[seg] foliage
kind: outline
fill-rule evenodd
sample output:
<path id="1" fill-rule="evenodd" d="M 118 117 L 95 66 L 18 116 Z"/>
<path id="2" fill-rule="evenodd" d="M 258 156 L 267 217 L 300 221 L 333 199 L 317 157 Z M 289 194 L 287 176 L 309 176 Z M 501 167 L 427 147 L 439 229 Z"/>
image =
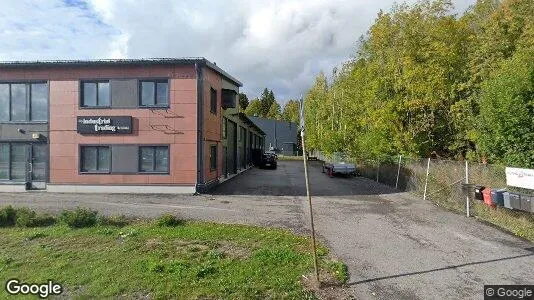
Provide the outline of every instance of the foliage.
<path id="1" fill-rule="evenodd" d="M 266 88 L 265 88 L 260 97 L 261 109 L 261 116 L 263 117 L 267 117 L 270 111 L 272 105 L 276 103 L 276 102 L 273 91 Z"/>
<path id="2" fill-rule="evenodd" d="M 97 211 L 90 210 L 85 208 L 79 207 L 72 211 L 65 210 L 61 213 L 58 218 L 60 222 L 67 225 L 72 228 L 78 228 L 89 227 L 94 226 L 97 222 Z"/>
<path id="3" fill-rule="evenodd" d="M 177 226 L 183 224 L 183 221 L 179 219 L 175 216 L 170 214 L 166 214 L 159 217 L 155 220 L 157 226 L 164 227 L 166 226 L 169 227 Z"/>
<path id="4" fill-rule="evenodd" d="M 14 226 L 16 221 L 16 211 L 12 206 L 8 206 L 1 209 L 0 210 L 0 227 L 3 227 Z"/>
<path id="5" fill-rule="evenodd" d="M 365 36 L 358 40 L 359 47 L 353 58 L 334 70 L 330 82 L 324 73 L 320 73 L 305 97 L 306 141 L 310 150 L 317 149 L 327 154 L 343 151 L 355 158 L 375 158 L 398 154 L 420 157 L 468 158 L 528 166 L 532 157 L 524 147 L 516 151 L 514 158 L 506 158 L 508 152 L 489 147 L 488 141 L 493 138 L 511 147 L 516 139 L 525 138 L 527 133 L 517 136 L 520 125 L 534 118 L 533 110 L 525 109 L 532 100 L 527 78 L 534 70 L 531 64 L 523 64 L 523 68 L 515 68 L 509 64 L 519 65 L 533 55 L 525 52 L 519 59 L 516 54 L 534 45 L 534 2 L 527 0 L 480 0 L 461 17 L 454 16 L 451 2 L 444 0 L 422 0 L 412 5 L 396 4 L 390 12 L 380 12 Z M 493 100 L 484 97 L 511 98 L 522 103 L 523 114 L 515 124 L 515 129 L 500 133 L 517 135 L 504 140 L 495 133 L 497 124 L 490 130 L 479 123 L 491 121 L 485 115 L 496 112 L 490 106 Z M 519 81 L 499 93 L 492 86 L 502 86 L 507 81 L 502 76 Z M 518 100 L 516 93 L 521 93 L 522 101 Z M 532 140 L 527 138 L 525 144 Z"/>
<path id="6" fill-rule="evenodd" d="M 38 214 L 34 211 L 27 208 L 21 208 L 17 209 L 16 216 L 16 226 L 21 227 L 33 227 L 48 226 L 53 225 L 56 221 L 54 217 L 49 215 L 43 214 Z"/>
<path id="7" fill-rule="evenodd" d="M 239 104 L 241 111 L 245 111 L 249 104 L 249 100 L 246 94 L 242 93 L 239 93 Z"/>
<path id="8" fill-rule="evenodd" d="M 253 99 L 248 105 L 245 110 L 245 114 L 249 116 L 253 116 L 271 119 L 278 120 L 282 120 L 282 113 L 280 104 L 276 100 L 273 91 L 265 88 L 261 95 L 260 99 Z"/>
<path id="9" fill-rule="evenodd" d="M 505 61 L 500 68 L 493 73 L 483 84 L 480 100 L 480 142 L 481 148 L 490 160 L 501 162 L 509 166 L 525 167 L 534 168 L 534 59 L 534 47 L 526 51 L 519 51 L 509 60 Z"/>
<path id="10" fill-rule="evenodd" d="M 18 208 L 16 209 L 11 206 L 8 206 L 0 209 L 0 227 L 10 227 L 14 226 L 23 227 L 32 227 L 47 226 L 55 224 L 55 218 L 49 215 L 45 214 L 38 214 L 34 211 L 27 208 Z"/>
<path id="11" fill-rule="evenodd" d="M 286 121 L 291 122 L 293 122 L 299 124 L 300 122 L 299 105 L 299 101 L 297 100 L 289 100 L 284 106 L 281 118 Z"/>
<path id="12" fill-rule="evenodd" d="M 281 108 L 279 103 L 278 102 L 274 102 L 270 107 L 270 108 L 266 116 L 266 118 L 276 120 L 281 120 L 282 115 L 281 114 Z"/>

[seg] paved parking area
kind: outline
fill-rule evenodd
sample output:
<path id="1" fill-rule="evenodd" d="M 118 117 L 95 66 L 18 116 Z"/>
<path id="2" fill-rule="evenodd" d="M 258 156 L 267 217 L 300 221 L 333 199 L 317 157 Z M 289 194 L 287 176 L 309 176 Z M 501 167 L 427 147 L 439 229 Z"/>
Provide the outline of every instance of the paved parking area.
<path id="1" fill-rule="evenodd" d="M 321 172 L 320 164 L 313 162 L 310 169 L 316 227 L 321 240 L 329 246 L 335 255 L 348 264 L 351 275 L 349 287 L 357 298 L 366 299 L 457 299 L 461 298 L 482 299 L 484 284 L 534 284 L 534 244 L 512 236 L 497 229 L 460 215 L 445 211 L 429 203 L 405 193 L 398 193 L 392 189 L 363 178 L 330 178 Z M 252 169 L 220 185 L 211 195 L 189 196 L 159 195 L 85 195 L 36 193 L 12 194 L 0 194 L 0 205 L 13 204 L 53 212 L 66 208 L 81 206 L 97 209 L 107 214 L 125 214 L 134 216 L 151 217 L 167 212 L 178 214 L 185 218 L 288 228 L 299 233 L 307 234 L 309 225 L 302 162 L 294 161 L 280 161 L 277 170 Z"/>

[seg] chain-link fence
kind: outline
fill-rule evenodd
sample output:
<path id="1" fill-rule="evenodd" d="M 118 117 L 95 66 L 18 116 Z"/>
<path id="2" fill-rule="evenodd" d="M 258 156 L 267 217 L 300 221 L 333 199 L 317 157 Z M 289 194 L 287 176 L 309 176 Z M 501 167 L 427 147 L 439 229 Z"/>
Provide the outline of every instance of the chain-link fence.
<path id="1" fill-rule="evenodd" d="M 467 212 L 467 196 L 469 196 L 471 205 L 474 201 L 474 186 L 478 185 L 493 188 L 506 188 L 505 166 L 469 162 L 439 159 L 413 158 L 402 156 L 383 157 L 379 159 L 358 160 L 349 158 L 341 154 L 327 156 L 317 151 L 312 154 L 320 160 L 329 161 L 341 159 L 355 164 L 361 176 L 396 188 L 401 191 L 412 192 L 432 201 L 441 206 L 458 211 Z M 465 186 L 467 176 L 469 185 Z M 510 186 L 508 190 L 516 190 Z M 523 192 L 532 193 L 532 191 L 520 191 Z"/>
<path id="2" fill-rule="evenodd" d="M 326 156 L 319 152 L 312 154 L 320 160 L 327 161 L 339 160 L 339 157 L 344 157 L 344 161 L 355 164 L 360 175 L 383 184 L 393 187 L 399 190 L 413 193 L 440 206 L 493 223 L 527 239 L 534 240 L 534 213 L 497 207 L 496 209 L 490 207 L 475 199 L 475 186 L 482 186 L 492 189 L 506 188 L 508 191 L 529 194 L 534 198 L 534 191 L 506 186 L 506 175 L 504 166 L 461 161 L 421 158 L 412 158 L 403 156 L 383 157 L 379 159 L 358 160 L 349 158 L 342 155 Z"/>

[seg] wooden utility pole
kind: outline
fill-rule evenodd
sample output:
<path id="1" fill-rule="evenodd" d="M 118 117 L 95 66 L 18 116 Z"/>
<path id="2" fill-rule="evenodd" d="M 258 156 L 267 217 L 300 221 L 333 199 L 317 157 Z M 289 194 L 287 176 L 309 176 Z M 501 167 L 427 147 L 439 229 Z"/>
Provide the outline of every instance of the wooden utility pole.
<path id="1" fill-rule="evenodd" d="M 301 139 L 303 155 L 304 171 L 306 187 L 307 197 L 309 207 L 309 211 L 311 228 L 312 248 L 314 257 L 314 265 L 315 275 L 316 281 L 318 285 L 320 284 L 319 277 L 318 262 L 316 246 L 315 230 L 314 226 L 313 211 L 310 191 L 308 171 L 307 164 L 307 157 L 305 144 L 304 111 L 303 99 L 301 95 L 300 104 L 300 119 L 301 135 Z"/>

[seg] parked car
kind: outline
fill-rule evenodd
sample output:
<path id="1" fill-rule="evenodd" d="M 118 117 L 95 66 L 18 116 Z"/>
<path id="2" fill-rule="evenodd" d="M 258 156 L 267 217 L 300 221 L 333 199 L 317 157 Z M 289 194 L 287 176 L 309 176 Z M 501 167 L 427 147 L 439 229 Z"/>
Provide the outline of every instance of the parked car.
<path id="1" fill-rule="evenodd" d="M 326 161 L 323 163 L 322 172 L 326 173 L 330 176 L 333 176 L 337 174 L 349 176 L 354 176 L 358 175 L 358 173 L 355 165 L 351 163 L 346 162 L 344 156 L 335 152 L 333 159 L 330 161 Z"/>
<path id="2" fill-rule="evenodd" d="M 275 169 L 277 168 L 277 154 L 273 151 L 265 151 L 267 152 L 263 153 L 260 163 L 260 168 L 265 168 L 269 167 Z"/>

